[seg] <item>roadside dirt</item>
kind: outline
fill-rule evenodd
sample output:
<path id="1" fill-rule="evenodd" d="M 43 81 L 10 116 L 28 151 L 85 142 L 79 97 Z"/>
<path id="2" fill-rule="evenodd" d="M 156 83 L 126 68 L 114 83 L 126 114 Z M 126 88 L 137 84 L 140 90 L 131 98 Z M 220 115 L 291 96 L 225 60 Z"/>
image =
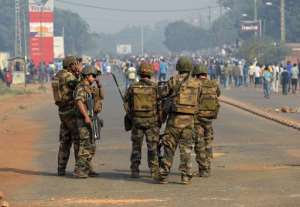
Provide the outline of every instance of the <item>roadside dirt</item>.
<path id="1" fill-rule="evenodd" d="M 26 95 L 21 95 L 0 99 L 0 192 L 2 191 L 6 195 L 21 187 L 25 184 L 32 181 L 33 176 L 24 175 L 27 170 L 34 170 L 35 168 L 32 161 L 34 156 L 38 156 L 39 151 L 33 148 L 33 144 L 37 142 L 45 126 L 41 123 L 36 121 L 31 117 L 31 113 L 46 104 L 52 101 L 52 94 L 47 90 L 48 92 Z"/>

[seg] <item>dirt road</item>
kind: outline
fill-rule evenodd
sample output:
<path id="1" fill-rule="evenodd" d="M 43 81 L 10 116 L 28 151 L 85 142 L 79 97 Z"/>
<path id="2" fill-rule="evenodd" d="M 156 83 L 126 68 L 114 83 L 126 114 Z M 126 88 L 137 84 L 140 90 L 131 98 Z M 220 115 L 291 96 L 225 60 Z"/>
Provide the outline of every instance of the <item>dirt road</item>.
<path id="1" fill-rule="evenodd" d="M 122 107 L 118 94 L 108 77 L 104 82 L 106 95 L 102 117 L 105 121 L 101 142 L 98 146 L 94 164 L 96 169 L 101 175 L 96 178 L 91 178 L 84 180 L 77 180 L 72 178 L 71 174 L 74 164 L 74 160 L 70 160 L 67 177 L 56 177 L 56 160 L 58 145 L 58 121 L 56 107 L 51 104 L 50 99 L 43 104 L 41 108 L 28 113 L 32 121 L 40 125 L 40 134 L 30 143 L 34 158 L 32 162 L 14 163 L 13 159 L 9 169 L 1 162 L 0 167 L 0 176 L 8 173 L 12 176 L 21 176 L 31 181 L 25 184 L 20 184 L 16 190 L 10 183 L 6 184 L 7 189 L 13 189 L 8 196 L 9 201 L 15 206 L 55 207 L 64 206 L 81 207 L 90 206 L 178 206 L 247 207 L 272 207 L 276 206 L 293 207 L 299 206 L 300 200 L 300 145 L 299 132 L 248 114 L 237 109 L 226 106 L 222 107 L 220 118 L 216 121 L 215 126 L 216 137 L 214 143 L 213 177 L 207 179 L 193 178 L 191 186 L 184 186 L 179 184 L 180 176 L 178 169 L 178 154 L 176 158 L 169 184 L 165 185 L 155 184 L 150 177 L 147 169 L 145 147 L 144 148 L 141 179 L 130 179 L 129 173 L 130 139 L 128 133 L 124 132 L 122 123 L 123 117 Z M 17 145 L 10 145 L 14 148 Z"/>

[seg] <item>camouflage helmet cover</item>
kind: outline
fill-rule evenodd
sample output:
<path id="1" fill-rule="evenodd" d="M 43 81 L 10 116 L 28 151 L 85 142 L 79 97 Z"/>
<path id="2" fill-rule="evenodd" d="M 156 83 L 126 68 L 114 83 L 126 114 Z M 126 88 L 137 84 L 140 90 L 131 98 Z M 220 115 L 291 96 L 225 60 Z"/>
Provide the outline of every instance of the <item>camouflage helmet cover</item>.
<path id="1" fill-rule="evenodd" d="M 72 56 L 68 56 L 64 58 L 63 63 L 63 68 L 67 69 L 71 64 L 76 64 L 77 62 L 77 61 L 76 57 Z"/>
<path id="2" fill-rule="evenodd" d="M 207 66 L 206 66 L 202 64 L 197 64 L 196 66 L 195 64 L 193 71 L 193 75 L 206 74 L 208 73 L 208 69 Z"/>
<path id="3" fill-rule="evenodd" d="M 152 76 L 153 74 L 153 68 L 151 64 L 147 63 L 142 63 L 140 66 L 139 75 L 141 75 Z"/>
<path id="4" fill-rule="evenodd" d="M 83 70 L 82 74 L 85 75 L 98 75 L 99 73 L 95 67 L 91 66 L 86 66 Z"/>
<path id="5" fill-rule="evenodd" d="M 176 66 L 176 70 L 180 72 L 189 72 L 193 70 L 193 66 L 192 61 L 190 58 L 186 57 L 180 57 L 178 61 L 177 62 Z"/>

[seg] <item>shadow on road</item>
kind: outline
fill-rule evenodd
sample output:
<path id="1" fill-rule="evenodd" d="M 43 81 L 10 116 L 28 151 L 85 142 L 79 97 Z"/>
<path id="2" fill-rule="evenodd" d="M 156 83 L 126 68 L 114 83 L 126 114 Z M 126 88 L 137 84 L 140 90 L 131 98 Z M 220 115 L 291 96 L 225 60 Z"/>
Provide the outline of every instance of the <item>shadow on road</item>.
<path id="1" fill-rule="evenodd" d="M 129 174 L 132 173 L 128 170 L 127 170 L 113 169 L 115 170 L 113 171 L 120 172 Z M 143 170 L 145 171 L 140 171 L 140 174 L 148 174 L 149 176 L 148 177 L 150 177 L 150 175 L 149 171 L 147 171 Z M 171 172 L 169 175 L 174 175 L 179 176 L 182 174 L 178 173 Z M 148 176 L 144 176 L 146 177 Z"/>
<path id="2" fill-rule="evenodd" d="M 37 171 L 29 170 L 18 169 L 12 168 L 0 168 L 0 173 L 3 172 L 9 172 L 19 174 L 25 175 L 29 175 L 46 176 L 57 176 L 57 174 L 56 173 L 46 172 Z"/>
<path id="3" fill-rule="evenodd" d="M 114 172 L 100 172 L 98 178 L 102 178 L 112 180 L 133 181 L 131 182 L 140 182 L 152 184 L 154 183 L 154 180 L 150 179 L 150 176 L 148 176 L 146 177 L 141 175 L 140 178 L 136 179 L 130 177 L 130 173 Z"/>

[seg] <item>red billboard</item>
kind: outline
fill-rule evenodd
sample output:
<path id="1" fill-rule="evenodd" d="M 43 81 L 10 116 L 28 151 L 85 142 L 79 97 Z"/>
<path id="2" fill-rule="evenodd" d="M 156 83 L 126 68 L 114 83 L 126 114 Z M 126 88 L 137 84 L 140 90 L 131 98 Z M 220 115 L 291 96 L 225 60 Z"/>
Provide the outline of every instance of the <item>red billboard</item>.
<path id="1" fill-rule="evenodd" d="M 30 28 L 29 47 L 30 57 L 37 67 L 41 62 L 45 62 L 47 64 L 53 62 L 54 53 L 53 48 L 53 38 L 54 34 L 53 29 L 53 22 L 54 18 L 53 11 L 53 0 L 29 0 L 29 28 Z"/>

